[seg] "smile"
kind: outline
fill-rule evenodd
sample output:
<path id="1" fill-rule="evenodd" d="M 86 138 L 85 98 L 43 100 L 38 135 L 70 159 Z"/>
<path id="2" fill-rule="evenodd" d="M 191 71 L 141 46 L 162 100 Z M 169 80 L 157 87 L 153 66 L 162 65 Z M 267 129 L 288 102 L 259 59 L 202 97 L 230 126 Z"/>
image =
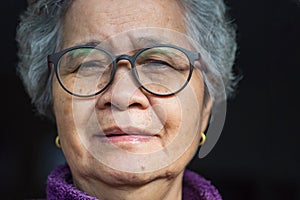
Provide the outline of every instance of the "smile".
<path id="1" fill-rule="evenodd" d="M 96 135 L 96 137 L 99 137 L 102 141 L 103 142 L 116 143 L 114 144 L 121 143 L 128 143 L 135 144 L 148 142 L 152 140 L 153 139 L 157 139 L 158 135 L 137 128 L 129 127 L 124 128 L 116 127 L 111 127 L 113 128 L 104 129 L 103 133 L 101 134 Z"/>

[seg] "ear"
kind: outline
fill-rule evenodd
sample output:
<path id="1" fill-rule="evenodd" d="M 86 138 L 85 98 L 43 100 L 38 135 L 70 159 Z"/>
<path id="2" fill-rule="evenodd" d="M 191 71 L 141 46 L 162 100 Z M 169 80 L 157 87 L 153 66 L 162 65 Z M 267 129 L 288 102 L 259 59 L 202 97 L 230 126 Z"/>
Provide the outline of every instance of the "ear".
<path id="1" fill-rule="evenodd" d="M 204 98 L 204 101 L 202 110 L 200 114 L 200 120 L 201 118 L 200 126 L 200 130 L 201 132 L 199 133 L 203 133 L 207 128 L 209 122 L 212 109 L 213 103 L 214 102 L 212 97 L 207 94 L 206 94 Z"/>

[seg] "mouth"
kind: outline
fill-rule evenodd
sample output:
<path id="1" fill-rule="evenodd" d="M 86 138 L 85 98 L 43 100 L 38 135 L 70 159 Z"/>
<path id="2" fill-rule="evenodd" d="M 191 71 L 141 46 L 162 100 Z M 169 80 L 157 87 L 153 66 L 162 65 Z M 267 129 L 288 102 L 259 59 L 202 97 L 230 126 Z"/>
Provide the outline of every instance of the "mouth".
<path id="1" fill-rule="evenodd" d="M 144 130 L 131 127 L 122 128 L 118 127 L 111 127 L 113 128 L 104 129 L 102 134 L 98 135 L 101 139 L 103 142 L 118 143 L 128 143 L 135 144 L 149 142 L 154 139 L 155 139 L 159 136 L 156 134 L 151 133 Z"/>

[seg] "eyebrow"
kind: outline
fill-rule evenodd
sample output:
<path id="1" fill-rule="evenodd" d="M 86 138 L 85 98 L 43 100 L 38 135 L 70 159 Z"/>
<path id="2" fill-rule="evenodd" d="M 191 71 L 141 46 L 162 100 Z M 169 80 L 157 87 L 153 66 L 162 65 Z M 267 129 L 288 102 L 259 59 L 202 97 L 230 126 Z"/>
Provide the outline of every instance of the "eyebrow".
<path id="1" fill-rule="evenodd" d="M 83 41 L 75 44 L 75 46 L 96 46 L 100 45 L 102 41 L 96 40 L 91 40 L 87 41 Z"/>
<path id="2" fill-rule="evenodd" d="M 152 45 L 159 44 L 168 43 L 168 41 L 169 40 L 156 37 L 140 37 L 136 39 L 134 38 L 131 39 L 133 47 L 136 49 L 143 48 Z M 84 46 L 96 46 L 100 45 L 103 41 L 97 40 L 89 40 L 87 41 L 82 41 L 78 43 L 74 44 L 77 46 L 83 45 Z"/>
<path id="3" fill-rule="evenodd" d="M 87 48 L 83 49 L 76 49 L 72 51 L 68 54 L 68 58 L 73 58 L 77 56 L 83 56 L 90 55 L 93 51 L 94 50 L 90 48 Z"/>
<path id="4" fill-rule="evenodd" d="M 141 37 L 137 39 L 136 39 L 133 45 L 134 45 L 134 47 L 142 48 L 148 46 L 158 44 L 168 43 L 168 41 L 169 40 L 155 37 Z"/>

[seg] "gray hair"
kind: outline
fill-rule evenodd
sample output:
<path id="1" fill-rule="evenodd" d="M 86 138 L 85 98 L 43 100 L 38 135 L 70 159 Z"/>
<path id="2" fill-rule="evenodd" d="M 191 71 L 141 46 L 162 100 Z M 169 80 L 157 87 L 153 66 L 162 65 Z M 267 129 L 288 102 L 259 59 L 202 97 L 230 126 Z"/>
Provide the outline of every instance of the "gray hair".
<path id="1" fill-rule="evenodd" d="M 18 43 L 18 53 L 19 61 L 17 70 L 26 90 L 39 114 L 53 119 L 51 83 L 51 78 L 47 66 L 46 56 L 60 50 L 62 31 L 62 21 L 68 8 L 73 1 L 71 0 L 31 0 L 28 7 L 20 17 L 20 22 L 17 31 L 16 39 Z M 233 74 L 232 69 L 234 62 L 236 49 L 235 26 L 227 19 L 226 12 L 226 7 L 223 0 L 179 0 L 185 12 L 185 18 L 187 33 L 194 40 L 201 45 L 205 52 L 201 52 L 203 59 L 210 71 L 220 74 L 226 89 L 227 95 L 231 95 L 234 91 L 234 87 L 237 81 Z M 213 85 L 206 80 L 206 84 L 211 94 L 214 94 L 214 90 Z"/>

